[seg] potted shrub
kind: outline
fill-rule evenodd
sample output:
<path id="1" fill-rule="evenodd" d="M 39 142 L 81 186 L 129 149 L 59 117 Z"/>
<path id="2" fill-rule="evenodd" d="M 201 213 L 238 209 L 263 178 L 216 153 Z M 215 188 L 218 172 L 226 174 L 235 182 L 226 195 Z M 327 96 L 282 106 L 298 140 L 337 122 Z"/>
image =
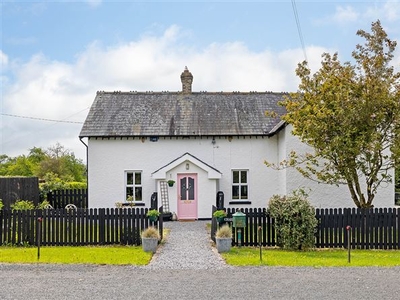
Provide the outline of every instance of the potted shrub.
<path id="1" fill-rule="evenodd" d="M 169 187 L 173 187 L 173 186 L 175 182 L 174 180 L 168 180 L 167 182 Z"/>
<path id="2" fill-rule="evenodd" d="M 134 199 L 132 195 L 129 195 L 126 200 L 128 204 L 128 206 L 132 207 L 135 206 Z"/>
<path id="3" fill-rule="evenodd" d="M 157 221 L 160 214 L 160 212 L 159 211 L 155 209 L 153 209 L 149 210 L 146 214 L 146 215 L 149 219 L 150 221 L 155 222 Z"/>
<path id="4" fill-rule="evenodd" d="M 217 219 L 218 223 L 222 223 L 224 220 L 224 219 L 227 215 L 226 211 L 224 210 L 217 210 L 213 213 L 213 217 L 215 217 Z"/>
<path id="5" fill-rule="evenodd" d="M 217 249 L 219 253 L 224 252 L 229 252 L 231 248 L 232 242 L 232 229 L 228 226 L 230 225 L 222 225 L 216 232 L 215 236 Z"/>
<path id="6" fill-rule="evenodd" d="M 154 227 L 148 227 L 143 231 L 141 235 L 142 243 L 142 249 L 146 252 L 156 252 L 157 247 L 160 237 L 158 229 Z"/>

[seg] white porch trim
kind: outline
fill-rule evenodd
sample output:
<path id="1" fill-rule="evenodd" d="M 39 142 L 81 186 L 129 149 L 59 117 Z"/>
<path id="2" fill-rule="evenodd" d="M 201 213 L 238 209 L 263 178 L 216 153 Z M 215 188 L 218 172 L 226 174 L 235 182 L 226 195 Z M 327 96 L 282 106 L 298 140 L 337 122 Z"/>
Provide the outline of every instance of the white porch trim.
<path id="1" fill-rule="evenodd" d="M 207 172 L 208 176 L 208 179 L 219 179 L 222 177 L 222 173 L 213 167 L 210 166 L 196 157 L 190 154 L 190 153 L 186 153 L 172 161 L 166 165 L 157 170 L 153 172 L 151 176 L 155 179 L 162 180 L 167 178 L 167 172 L 178 166 L 187 162 L 189 162 L 197 166 Z"/>

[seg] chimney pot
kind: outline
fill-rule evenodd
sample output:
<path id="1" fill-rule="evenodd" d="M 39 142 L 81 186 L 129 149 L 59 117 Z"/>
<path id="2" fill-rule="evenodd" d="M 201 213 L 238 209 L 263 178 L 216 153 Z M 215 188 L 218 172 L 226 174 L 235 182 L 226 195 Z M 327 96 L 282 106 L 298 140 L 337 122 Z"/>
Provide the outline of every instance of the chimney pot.
<path id="1" fill-rule="evenodd" d="M 185 68 L 184 72 L 182 72 L 181 76 L 182 88 L 182 92 L 185 94 L 191 94 L 192 90 L 193 75 L 189 71 L 186 65 Z"/>

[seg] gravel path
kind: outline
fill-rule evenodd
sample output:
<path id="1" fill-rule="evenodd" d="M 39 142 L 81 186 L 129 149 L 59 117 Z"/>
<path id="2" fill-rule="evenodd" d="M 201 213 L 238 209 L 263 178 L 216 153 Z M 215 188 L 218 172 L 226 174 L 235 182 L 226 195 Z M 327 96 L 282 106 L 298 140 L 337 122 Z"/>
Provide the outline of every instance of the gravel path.
<path id="1" fill-rule="evenodd" d="M 211 244 L 210 236 L 206 227 L 207 221 L 197 221 L 195 222 L 168 222 L 164 223 L 164 227 L 170 229 L 170 232 L 167 238 L 167 242 L 163 246 L 159 247 L 157 251 L 149 265 L 144 268 L 148 269 L 172 269 L 176 270 L 187 269 L 197 270 L 202 269 L 217 269 L 228 268 L 224 261 Z"/>
<path id="2" fill-rule="evenodd" d="M 205 221 L 179 223 L 175 222 L 165 223 L 165 227 L 170 228 L 171 232 L 165 245 L 160 247 L 147 267 L 123 266 L 30 264 L 0 264 L 0 300 L 25 299 L 131 299 L 150 300 L 188 299 L 192 300 L 209 299 L 324 299 L 368 299 L 391 300 L 400 298 L 400 267 L 388 268 L 321 268 L 289 267 L 228 267 L 212 247 L 205 226 Z"/>

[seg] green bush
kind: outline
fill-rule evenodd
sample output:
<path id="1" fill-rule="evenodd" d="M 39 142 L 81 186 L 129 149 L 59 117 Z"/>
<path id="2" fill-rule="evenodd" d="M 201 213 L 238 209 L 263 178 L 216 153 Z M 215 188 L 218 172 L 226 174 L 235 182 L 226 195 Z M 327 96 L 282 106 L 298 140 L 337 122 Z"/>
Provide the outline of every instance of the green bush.
<path id="1" fill-rule="evenodd" d="M 30 210 L 35 208 L 35 206 L 33 202 L 28 200 L 18 200 L 13 204 L 11 205 L 11 209 L 14 210 Z"/>
<path id="2" fill-rule="evenodd" d="M 39 184 L 40 193 L 42 199 L 46 199 L 47 197 L 47 193 L 51 191 L 59 190 L 72 189 L 86 189 L 87 187 L 87 182 L 66 181 L 58 177 L 58 175 L 53 173 L 48 173 L 43 177 L 43 182 Z"/>
<path id="3" fill-rule="evenodd" d="M 85 182 L 66 182 L 64 186 L 66 190 L 67 189 L 86 189 L 87 187 L 87 183 Z"/>
<path id="4" fill-rule="evenodd" d="M 3 209 L 4 205 L 1 199 L 0 200 L 0 210 Z"/>
<path id="5" fill-rule="evenodd" d="M 300 190 L 298 191 L 294 191 L 291 195 L 285 196 L 274 195 L 269 201 L 268 212 L 275 220 L 275 227 L 277 238 L 277 245 L 285 249 L 296 250 L 302 250 L 315 247 L 315 238 L 314 234 L 317 223 L 315 216 L 315 210 L 310 204 L 304 191 Z"/>

